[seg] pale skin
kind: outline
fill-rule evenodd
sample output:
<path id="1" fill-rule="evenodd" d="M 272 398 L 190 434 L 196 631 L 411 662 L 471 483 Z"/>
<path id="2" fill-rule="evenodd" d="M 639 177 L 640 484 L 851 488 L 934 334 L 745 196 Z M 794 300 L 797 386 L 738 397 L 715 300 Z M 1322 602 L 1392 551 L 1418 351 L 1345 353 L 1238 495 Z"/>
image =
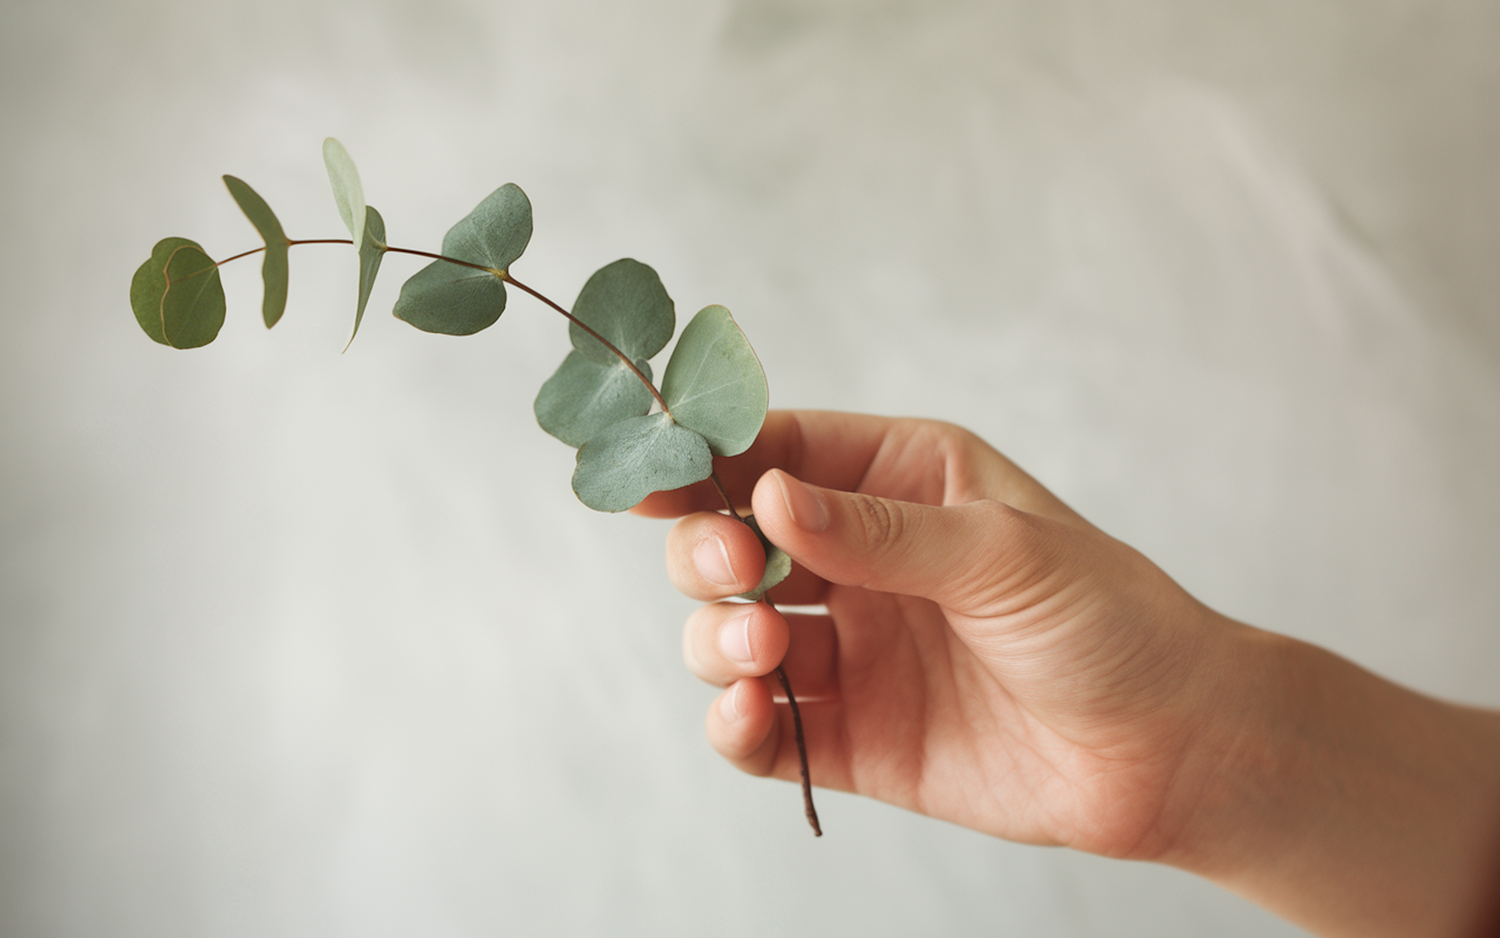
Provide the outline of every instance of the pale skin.
<path id="1" fill-rule="evenodd" d="M 695 676 L 727 690 L 708 708 L 708 741 L 725 759 L 746 772 L 791 780 L 799 774 L 788 706 L 773 698 L 775 667 L 784 664 L 802 708 L 812 779 L 821 787 L 858 793 L 1015 842 L 1066 846 L 1110 857 L 1161 862 L 1197 873 L 1321 935 L 1475 937 L 1497 933 L 1490 894 L 1500 892 L 1500 713 L 1445 703 L 1400 687 L 1314 646 L 1235 622 L 1197 601 L 1142 555 L 1102 533 L 975 435 L 946 423 L 819 412 L 773 412 L 751 450 L 717 465 L 726 488 L 796 562 L 792 576 L 770 593 L 778 605 L 825 606 L 828 614 L 781 614 L 766 605 L 723 602 L 759 581 L 764 561 L 758 542 L 708 484 L 654 495 L 635 510 L 654 517 L 680 517 L 666 543 L 669 576 L 682 593 L 704 602 L 684 629 L 684 657 Z"/>

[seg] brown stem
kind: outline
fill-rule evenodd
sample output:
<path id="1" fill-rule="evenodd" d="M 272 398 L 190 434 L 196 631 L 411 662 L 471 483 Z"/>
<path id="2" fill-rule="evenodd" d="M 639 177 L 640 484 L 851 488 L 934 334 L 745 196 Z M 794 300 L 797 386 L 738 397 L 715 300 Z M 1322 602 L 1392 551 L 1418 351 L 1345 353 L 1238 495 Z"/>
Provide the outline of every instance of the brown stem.
<path id="1" fill-rule="evenodd" d="M 500 272 L 500 278 L 527 293 L 565 317 L 573 324 L 595 339 L 622 361 L 650 392 L 666 414 L 670 417 L 670 411 L 663 397 L 653 383 L 626 354 L 592 328 L 555 302 L 532 288 L 514 278 L 507 272 Z"/>
<path id="2" fill-rule="evenodd" d="M 799 761 L 800 777 L 805 815 L 816 836 L 823 836 L 813 799 L 805 737 L 799 706 L 788 678 L 783 667 L 778 665 L 775 672 L 787 697 L 793 718 L 794 735 Z M 716 471 L 711 469 L 710 478 L 731 515 L 748 525 L 744 518 L 740 516 Z M 769 598 L 763 596 L 761 600 L 774 612 L 778 611 Z"/>
<path id="3" fill-rule="evenodd" d="M 805 815 L 816 836 L 823 836 L 813 799 L 805 739 L 799 706 L 784 668 L 778 665 L 775 672 L 787 697 L 793 718 L 794 731 L 800 766 L 800 776 Z M 775 606 L 767 601 L 767 605 L 774 610 Z"/>

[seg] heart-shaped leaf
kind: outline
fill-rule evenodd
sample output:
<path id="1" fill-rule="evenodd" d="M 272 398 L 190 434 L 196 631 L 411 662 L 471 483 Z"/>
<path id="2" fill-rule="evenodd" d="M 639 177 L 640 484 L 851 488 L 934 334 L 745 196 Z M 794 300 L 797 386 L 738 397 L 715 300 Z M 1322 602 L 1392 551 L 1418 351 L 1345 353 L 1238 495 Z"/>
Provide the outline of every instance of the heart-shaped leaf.
<path id="1" fill-rule="evenodd" d="M 513 184 L 506 184 L 489 195 L 467 216 L 454 225 L 444 237 L 442 251 L 444 255 L 503 272 L 524 252 L 532 233 L 532 210 L 529 200 L 521 189 Z"/>
<path id="2" fill-rule="evenodd" d="M 403 284 L 394 309 L 395 316 L 424 331 L 450 335 L 470 335 L 487 328 L 499 318 L 505 307 L 506 293 L 501 280 L 491 272 L 444 261 L 435 261 L 419 271 Z"/>
<path id="3" fill-rule="evenodd" d="M 724 306 L 709 306 L 700 311 L 685 327 L 671 356 L 660 387 L 668 410 L 679 424 L 705 436 L 714 455 L 729 456 L 743 452 L 754 441 L 763 423 L 769 404 L 768 388 L 763 369 L 747 338 Z"/>
<path id="4" fill-rule="evenodd" d="M 330 137 L 324 140 L 322 151 L 336 203 L 341 217 L 350 232 L 356 250 L 362 249 L 366 226 L 366 206 L 361 182 L 356 167 L 343 145 L 334 138 Z"/>
<path id="5" fill-rule="evenodd" d="M 357 333 L 383 257 L 387 249 L 385 228 L 382 216 L 373 206 L 367 206 L 366 217 L 366 234 L 359 252 L 359 292 L 355 323 L 346 351 Z"/>
<path id="6" fill-rule="evenodd" d="M 770 589 L 782 581 L 789 575 L 792 563 L 790 557 L 767 539 L 753 515 L 748 515 L 743 519 L 756 535 L 762 546 L 766 560 L 763 576 L 759 584 L 751 590 L 741 594 L 738 598 L 754 601 L 760 600 Z"/>
<path id="7" fill-rule="evenodd" d="M 646 383 L 617 355 L 576 323 L 570 325 L 570 338 L 574 349 L 540 391 L 533 407 L 539 423 L 548 433 L 576 448 L 594 435 L 619 420 L 647 414 L 654 398 Z M 675 328 L 675 308 L 654 269 L 627 257 L 596 271 L 582 289 L 573 309 L 574 317 L 631 359 L 649 382 L 652 373 L 646 361 L 665 347 Z"/>
<path id="8" fill-rule="evenodd" d="M 218 268 L 197 243 L 184 238 L 166 238 L 156 243 L 151 257 L 138 268 L 131 283 L 131 304 L 139 325 L 154 341 L 177 348 L 200 347 L 213 341 L 223 324 L 226 306 Z"/>
<path id="9" fill-rule="evenodd" d="M 576 349 L 569 353 L 562 364 L 542 387 L 534 403 L 534 411 L 539 424 L 547 432 L 568 445 L 578 447 L 609 426 L 621 420 L 647 414 L 653 401 L 651 393 L 635 374 L 627 369 L 613 355 L 610 362 L 602 362 Z M 635 363 L 649 379 L 651 372 L 648 362 L 640 360 Z"/>
<path id="10" fill-rule="evenodd" d="M 572 310 L 573 315 L 633 360 L 650 359 L 663 349 L 675 332 L 675 308 L 659 277 L 650 266 L 625 257 L 596 271 L 582 288 Z M 599 361 L 619 363 L 619 358 L 576 324 L 570 324 L 570 339 L 574 348 Z"/>
<path id="11" fill-rule="evenodd" d="M 585 505 L 598 511 L 617 512 L 632 508 L 652 492 L 676 489 L 707 478 L 712 473 L 712 457 L 707 442 L 698 434 L 675 423 L 664 412 L 619 421 L 595 436 L 579 449 L 573 479 L 574 491 Z"/>
<path id="12" fill-rule="evenodd" d="M 264 285 L 263 308 L 263 320 L 267 328 L 273 327 L 283 315 L 287 300 L 289 271 L 288 266 L 289 241 L 278 219 L 264 200 L 247 184 L 233 176 L 225 175 L 223 179 L 233 198 L 262 237 L 266 245 L 262 271 Z"/>

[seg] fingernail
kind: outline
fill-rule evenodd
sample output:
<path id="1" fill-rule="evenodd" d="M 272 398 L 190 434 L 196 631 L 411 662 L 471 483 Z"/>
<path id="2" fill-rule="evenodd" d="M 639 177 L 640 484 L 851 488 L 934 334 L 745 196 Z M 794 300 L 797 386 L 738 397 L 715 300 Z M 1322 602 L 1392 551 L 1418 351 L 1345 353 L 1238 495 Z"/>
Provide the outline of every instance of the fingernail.
<path id="1" fill-rule="evenodd" d="M 729 687 L 721 696 L 718 704 L 721 716 L 727 723 L 734 723 L 740 718 L 741 712 L 738 701 L 740 692 L 740 686 L 738 682 Z"/>
<path id="2" fill-rule="evenodd" d="M 751 664 L 753 659 L 749 638 L 749 626 L 752 613 L 746 613 L 725 623 L 719 628 L 718 643 L 720 651 L 728 660 L 740 664 Z"/>
<path id="3" fill-rule="evenodd" d="M 696 570 L 703 579 L 716 586 L 736 586 L 738 582 L 729 560 L 727 548 L 723 540 L 717 537 L 709 537 L 700 542 L 693 550 L 692 558 Z"/>
<path id="4" fill-rule="evenodd" d="M 816 533 L 826 530 L 829 523 L 829 514 L 823 498 L 809 487 L 784 472 L 778 472 L 776 477 L 781 489 L 785 506 L 794 524 L 806 531 Z"/>

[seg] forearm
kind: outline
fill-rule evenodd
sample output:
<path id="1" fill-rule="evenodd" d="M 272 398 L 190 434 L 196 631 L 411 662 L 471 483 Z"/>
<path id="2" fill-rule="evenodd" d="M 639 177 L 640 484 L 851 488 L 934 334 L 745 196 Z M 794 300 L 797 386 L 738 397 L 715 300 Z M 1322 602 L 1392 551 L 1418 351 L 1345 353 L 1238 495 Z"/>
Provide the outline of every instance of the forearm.
<path id="1" fill-rule="evenodd" d="M 1166 861 L 1201 874 L 1318 933 L 1328 935 L 1477 936 L 1496 926 L 1491 896 L 1500 889 L 1500 714 L 1440 702 L 1400 687 L 1314 646 L 1225 622 L 1225 639 L 1207 712 L 1216 713 L 1183 774 L 1182 791 L 1191 794 L 1192 814 L 1180 820 L 1182 835 Z"/>

